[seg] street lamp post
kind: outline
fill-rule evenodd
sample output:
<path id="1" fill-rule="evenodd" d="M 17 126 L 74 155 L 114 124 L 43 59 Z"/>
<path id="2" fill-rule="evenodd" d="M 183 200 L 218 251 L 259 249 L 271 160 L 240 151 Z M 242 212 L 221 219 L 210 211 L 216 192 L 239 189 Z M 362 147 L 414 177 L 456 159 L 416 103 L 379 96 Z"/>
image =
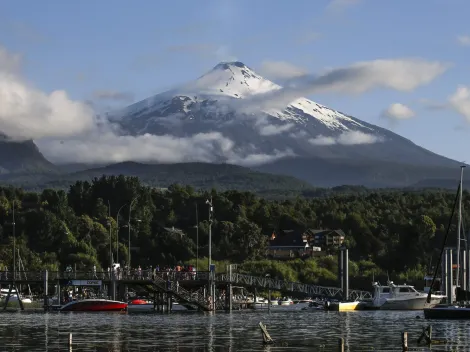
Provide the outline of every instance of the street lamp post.
<path id="1" fill-rule="evenodd" d="M 17 279 L 16 278 L 16 235 L 15 212 L 15 200 L 13 200 L 12 211 L 12 223 L 13 243 L 13 280 Z"/>
<path id="2" fill-rule="evenodd" d="M 199 248 L 199 244 L 198 240 L 199 236 L 199 229 L 198 212 L 198 206 L 196 202 L 196 205 L 196 242 L 196 270 L 199 270 L 198 261 L 199 256 L 198 254 Z"/>
<path id="3" fill-rule="evenodd" d="M 206 200 L 206 204 L 209 205 L 209 212 L 208 216 L 209 224 L 209 239 L 208 250 L 209 248 L 208 259 L 209 263 L 208 264 L 208 269 L 210 273 L 211 267 L 211 250 L 212 252 L 211 243 L 211 234 L 212 216 L 213 211 L 212 196 L 209 202 L 209 200 Z"/>
<path id="4" fill-rule="evenodd" d="M 119 209 L 116 216 L 116 223 L 117 227 L 116 238 L 116 245 L 117 251 L 116 256 L 117 254 L 116 261 L 118 264 L 119 262 L 119 233 L 120 229 L 119 224 L 119 216 L 120 212 L 127 204 L 127 203 L 123 205 L 119 208 Z"/>
<path id="5" fill-rule="evenodd" d="M 128 269 L 130 272 L 131 268 L 131 217 L 132 207 L 137 198 L 134 198 L 131 202 L 129 206 L 128 228 Z"/>

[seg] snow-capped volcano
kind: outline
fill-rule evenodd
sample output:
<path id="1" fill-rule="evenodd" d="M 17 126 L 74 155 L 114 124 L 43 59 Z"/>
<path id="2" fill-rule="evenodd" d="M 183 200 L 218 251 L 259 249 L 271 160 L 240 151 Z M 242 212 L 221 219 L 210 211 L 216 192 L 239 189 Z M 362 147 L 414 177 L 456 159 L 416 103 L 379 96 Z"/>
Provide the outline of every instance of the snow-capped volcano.
<path id="1" fill-rule="evenodd" d="M 148 133 L 159 134 L 151 126 L 165 124 L 175 125 L 176 120 L 195 120 L 203 113 L 205 122 L 211 116 L 214 123 L 218 119 L 226 123 L 226 114 L 240 116 L 242 121 L 247 121 L 246 113 L 238 112 L 236 106 L 230 104 L 231 99 L 248 99 L 254 96 L 261 96 L 282 89 L 282 87 L 262 77 L 241 62 L 222 62 L 215 66 L 212 70 L 195 80 L 177 88 L 146 99 L 134 104 L 123 110 L 111 115 L 111 119 L 123 119 L 122 123 L 124 128 L 138 134 Z M 265 125 L 265 119 L 271 119 L 270 123 L 290 123 L 287 128 L 277 128 L 286 132 L 295 126 L 291 124 L 308 125 L 317 124 L 316 131 L 312 131 L 311 137 L 329 135 L 335 131 L 340 132 L 360 130 L 369 133 L 374 129 L 360 121 L 305 98 L 299 98 L 290 103 L 283 109 L 261 109 L 255 113 L 259 118 L 251 118 L 256 126 Z M 174 121 L 169 121 L 169 116 Z"/>
<path id="2" fill-rule="evenodd" d="M 283 92 L 281 86 L 262 77 L 241 62 L 221 62 L 207 73 L 195 80 L 169 91 L 147 98 L 109 116 L 111 120 L 119 122 L 124 132 L 135 135 L 149 134 L 182 137 L 194 136 L 199 134 L 218 133 L 230 142 L 225 144 L 214 157 L 214 161 L 226 161 L 227 150 L 240 156 L 241 161 L 251 157 L 252 164 L 269 162 L 276 158 L 300 157 L 342 160 L 377 160 L 398 163 L 428 165 L 448 167 L 454 165 L 454 161 L 444 158 L 415 145 L 410 141 L 385 129 L 375 126 L 322 105 L 301 96 L 280 109 L 278 104 L 269 105 L 269 100 Z M 256 101 L 263 101 L 262 108 L 256 109 Z M 250 110 L 244 108 L 245 102 L 250 104 Z"/>

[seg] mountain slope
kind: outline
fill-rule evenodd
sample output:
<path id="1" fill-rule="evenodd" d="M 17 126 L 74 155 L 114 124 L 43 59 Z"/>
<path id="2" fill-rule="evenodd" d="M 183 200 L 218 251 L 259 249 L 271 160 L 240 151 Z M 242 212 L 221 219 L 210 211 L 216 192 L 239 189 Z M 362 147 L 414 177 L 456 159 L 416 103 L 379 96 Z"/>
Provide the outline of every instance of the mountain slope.
<path id="1" fill-rule="evenodd" d="M 224 164 L 192 163 L 164 164 L 145 164 L 133 162 L 126 162 L 72 173 L 64 175 L 51 177 L 48 181 L 38 185 L 30 184 L 28 188 L 43 188 L 48 187 L 57 188 L 66 188 L 72 183 L 78 180 L 91 180 L 96 177 L 117 175 L 134 176 L 139 177 L 143 183 L 154 187 L 165 188 L 176 183 L 190 185 L 197 189 L 210 189 L 214 187 L 220 190 L 234 189 L 258 192 L 266 192 L 271 191 L 275 193 L 307 190 L 313 188 L 306 182 L 298 180 L 290 176 L 276 175 L 264 173 L 239 166 Z"/>
<path id="2" fill-rule="evenodd" d="M 10 140 L 4 136 L 0 135 L 0 175 L 15 173 L 33 173 L 56 172 L 56 167 L 45 158 L 34 143 L 33 141 L 26 141 L 18 142 Z"/>
<path id="3" fill-rule="evenodd" d="M 318 177 L 302 178 L 310 182 L 329 183 L 328 169 L 345 160 L 342 179 L 347 185 L 349 171 L 355 182 L 368 185 L 381 174 L 380 184 L 406 186 L 422 180 L 422 172 L 418 169 L 425 166 L 431 175 L 437 168 L 444 178 L 453 177 L 452 169 L 457 168 L 459 163 L 431 152 L 394 133 L 304 98 L 299 98 L 281 107 L 276 97 L 282 96 L 282 87 L 262 77 L 239 61 L 219 64 L 206 74 L 195 80 L 175 89 L 151 97 L 109 115 L 111 120 L 119 123 L 125 133 L 136 135 L 147 134 L 187 137 L 202 133 L 218 132 L 233 143 L 227 151 L 222 149 L 213 155 L 213 162 L 234 162 L 245 165 L 254 160 L 271 166 L 265 166 L 272 172 L 298 176 L 302 169 L 305 158 L 323 162 L 325 176 L 319 181 Z M 406 166 L 409 172 L 387 177 L 389 165 L 396 167 Z M 290 165 L 289 169 L 284 169 L 281 159 Z M 232 154 L 238 155 L 235 162 Z"/>

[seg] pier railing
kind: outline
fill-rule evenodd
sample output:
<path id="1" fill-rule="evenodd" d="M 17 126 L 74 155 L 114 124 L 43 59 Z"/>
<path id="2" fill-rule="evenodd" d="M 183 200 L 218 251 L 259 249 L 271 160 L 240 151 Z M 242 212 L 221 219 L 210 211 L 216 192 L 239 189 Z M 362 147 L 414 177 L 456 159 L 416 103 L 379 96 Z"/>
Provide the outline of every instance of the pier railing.
<path id="1" fill-rule="evenodd" d="M 138 270 L 124 271 L 118 273 L 86 271 L 48 271 L 48 281 L 61 280 L 109 280 L 113 279 L 134 281 L 143 280 L 154 282 L 155 280 L 166 281 L 170 281 L 171 285 L 175 285 L 179 281 L 195 280 L 198 281 L 207 281 L 212 278 L 216 283 L 232 283 L 244 286 L 248 286 L 283 291 L 296 292 L 303 293 L 309 296 L 337 298 L 343 297 L 343 289 L 335 287 L 329 287 L 279 280 L 268 277 L 253 276 L 239 273 L 225 274 L 216 274 L 212 272 L 159 271 L 145 270 Z M 42 282 L 44 279 L 44 271 L 17 271 L 14 280 L 32 282 Z M 354 290 L 349 289 L 349 295 L 350 299 L 365 299 L 372 298 L 372 294 L 368 291 Z M 0 271 L 0 282 L 8 282 L 13 280 L 13 272 Z"/>
<path id="2" fill-rule="evenodd" d="M 48 280 L 61 280 L 65 279 L 72 280 L 109 280 L 113 278 L 117 280 L 145 280 L 152 281 L 155 276 L 168 278 L 171 280 L 209 280 L 210 274 L 209 272 L 201 271 L 198 272 L 170 271 L 132 270 L 130 271 L 124 271 L 116 273 L 111 273 L 108 271 L 101 271 L 97 272 L 91 271 L 48 271 Z M 44 271 L 16 271 L 16 275 L 13 275 L 13 271 L 0 271 L 0 281 L 9 281 L 13 280 L 24 281 L 42 281 L 44 278 Z"/>
<path id="3" fill-rule="evenodd" d="M 288 282 L 267 277 L 259 277 L 236 273 L 230 274 L 218 274 L 216 278 L 217 282 L 228 282 L 239 285 L 257 287 L 274 290 L 304 293 L 312 297 L 322 297 L 337 298 L 339 299 L 343 297 L 343 291 L 341 288 L 320 286 L 293 282 Z M 358 290 L 353 290 L 349 289 L 349 298 L 353 300 L 357 299 L 358 300 L 372 298 L 371 292 Z"/>

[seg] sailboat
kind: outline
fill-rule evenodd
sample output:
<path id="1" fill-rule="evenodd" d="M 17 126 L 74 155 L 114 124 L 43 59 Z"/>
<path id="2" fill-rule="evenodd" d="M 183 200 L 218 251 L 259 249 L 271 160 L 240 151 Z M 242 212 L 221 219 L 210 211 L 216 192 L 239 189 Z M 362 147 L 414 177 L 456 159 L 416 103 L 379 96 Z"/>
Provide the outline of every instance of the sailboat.
<path id="1" fill-rule="evenodd" d="M 444 263 L 444 273 L 447 275 L 443 278 L 445 283 L 447 295 L 447 304 L 441 304 L 434 307 L 424 308 L 424 315 L 426 319 L 470 319 L 470 304 L 467 303 L 470 299 L 470 293 L 467 288 L 470 288 L 470 275 L 466 277 L 468 273 L 466 273 L 468 255 L 470 254 L 467 241 L 465 244 L 465 249 L 461 259 L 461 236 L 462 214 L 462 194 L 463 172 L 465 166 L 461 166 L 461 171 L 460 182 L 457 194 L 452 211 L 444 241 L 433 278 L 433 283 L 436 278 L 439 265 L 442 259 L 455 208 L 458 199 L 458 217 L 456 257 L 457 261 L 456 266 L 456 278 L 455 301 L 454 298 L 454 284 L 453 275 L 452 254 L 452 249 L 447 248 Z M 430 302 L 432 288 L 428 293 L 427 302 Z M 463 271 L 460 272 L 461 263 L 463 263 Z M 463 288 L 458 284 L 463 283 Z M 463 273 L 461 281 L 460 273 Z M 435 286 L 431 283 L 431 288 Z"/>

